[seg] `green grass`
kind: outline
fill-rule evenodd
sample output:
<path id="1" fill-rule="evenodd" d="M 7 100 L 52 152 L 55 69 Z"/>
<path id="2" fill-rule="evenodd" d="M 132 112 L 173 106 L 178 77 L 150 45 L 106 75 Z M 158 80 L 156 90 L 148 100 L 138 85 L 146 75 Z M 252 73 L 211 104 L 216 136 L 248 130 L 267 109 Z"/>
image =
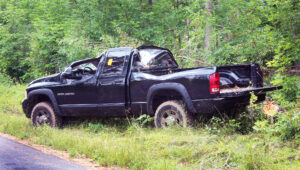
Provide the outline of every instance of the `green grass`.
<path id="1" fill-rule="evenodd" d="M 0 110 L 0 132 L 9 134 L 17 137 L 21 139 L 27 139 L 35 143 L 46 145 L 61 150 L 68 151 L 71 156 L 82 155 L 93 159 L 99 163 L 99 165 L 126 167 L 133 169 L 200 169 L 201 167 L 206 169 L 213 168 L 256 169 L 298 169 L 300 165 L 299 141 L 295 140 L 283 141 L 275 136 L 268 136 L 261 133 L 252 133 L 245 135 L 234 133 L 228 135 L 221 133 L 212 134 L 202 128 L 191 128 L 183 129 L 179 128 L 165 129 L 155 129 L 152 127 L 141 128 L 135 121 L 130 121 L 117 119 L 111 120 L 72 120 L 68 121 L 63 129 L 54 129 L 47 127 L 32 127 L 30 121 L 21 113 L 19 103 L 23 97 L 24 86 L 13 86 L 4 91 L 2 86 L 0 92 Z M 10 114 L 11 109 L 16 113 L 21 114 Z M 4 93 L 9 95 L 1 95 Z"/>
<path id="2" fill-rule="evenodd" d="M 22 110 L 21 103 L 25 96 L 25 92 L 26 86 L 22 85 L 13 85 L 9 86 L 1 85 L 0 83 L 0 111 L 4 113 L 22 113 Z"/>

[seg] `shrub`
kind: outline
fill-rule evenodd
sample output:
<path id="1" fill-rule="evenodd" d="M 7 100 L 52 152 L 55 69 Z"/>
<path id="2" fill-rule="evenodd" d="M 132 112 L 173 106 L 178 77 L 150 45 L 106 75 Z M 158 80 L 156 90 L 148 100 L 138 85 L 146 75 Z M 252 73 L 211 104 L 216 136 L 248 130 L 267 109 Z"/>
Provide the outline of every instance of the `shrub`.
<path id="1" fill-rule="evenodd" d="M 12 79 L 8 76 L 6 74 L 0 73 L 0 84 L 5 85 L 12 85 L 13 83 Z"/>
<path id="2" fill-rule="evenodd" d="M 274 132 L 280 136 L 282 140 L 295 139 L 299 139 L 300 137 L 300 113 L 296 111 L 292 112 L 294 113 L 288 114 L 281 114 L 278 116 L 278 120 L 275 125 L 275 130 Z"/>
<path id="3" fill-rule="evenodd" d="M 263 120 L 255 122 L 255 126 L 253 127 L 256 132 L 267 134 L 275 136 L 279 136 L 282 140 L 300 139 L 300 113 L 295 111 L 291 111 L 291 113 L 285 112 L 287 113 L 282 113 L 277 115 L 275 124 L 269 124 L 271 123 L 267 120 Z"/>

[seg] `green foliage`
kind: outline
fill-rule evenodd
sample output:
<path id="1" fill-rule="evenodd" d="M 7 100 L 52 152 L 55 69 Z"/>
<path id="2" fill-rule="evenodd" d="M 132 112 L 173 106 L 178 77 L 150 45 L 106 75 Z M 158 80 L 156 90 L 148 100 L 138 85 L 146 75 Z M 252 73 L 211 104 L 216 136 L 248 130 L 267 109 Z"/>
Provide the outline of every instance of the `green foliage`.
<path id="1" fill-rule="evenodd" d="M 118 0 L 110 1 L 61 1 L 33 2 L 32 0 L 18 1 L 7 1 L 5 0 L 0 2 L 0 25 L 1 29 L 0 40 L 0 61 L 1 71 L 4 72 L 17 82 L 26 82 L 34 78 L 47 74 L 51 74 L 56 72 L 72 61 L 89 57 L 94 57 L 105 49 L 110 47 L 123 46 L 135 46 L 143 44 L 155 44 L 170 47 L 179 48 L 186 28 L 184 21 L 188 14 L 188 0 L 184 1 L 176 1 L 170 0 L 157 3 L 155 2 L 151 5 L 144 1 L 122 1 Z"/>
<path id="2" fill-rule="evenodd" d="M 211 118 L 208 123 L 205 124 L 205 130 L 212 134 L 232 134 L 237 133 L 244 134 L 248 134 L 252 132 L 252 127 L 251 120 L 249 114 L 245 112 L 238 113 L 238 116 L 234 119 L 226 117 L 227 118 L 213 117 Z"/>
<path id="3" fill-rule="evenodd" d="M 2 112 L 3 113 L 12 113 L 17 114 L 22 112 L 22 109 L 20 104 L 24 98 L 26 86 L 22 85 L 10 85 L 12 84 L 4 85 L 0 84 L 0 109 Z"/>
<path id="4" fill-rule="evenodd" d="M 270 125 L 268 120 L 263 120 L 255 122 L 255 124 L 253 128 L 256 132 L 264 133 L 268 133 L 270 129 L 269 127 Z"/>
<path id="5" fill-rule="evenodd" d="M 283 114 L 278 116 L 278 120 L 274 126 L 275 126 L 275 133 L 279 134 L 280 136 L 283 140 L 294 139 L 300 139 L 300 113 L 295 111 L 288 115 Z"/>
<path id="6" fill-rule="evenodd" d="M 88 127 L 91 131 L 95 133 L 100 132 L 100 131 L 103 127 L 102 124 L 97 123 L 97 124 L 92 123 L 88 123 Z"/>
<path id="7" fill-rule="evenodd" d="M 300 90 L 300 77 L 293 76 L 283 75 L 280 73 L 274 76 L 274 80 L 272 82 L 276 85 L 282 85 L 283 87 L 283 89 L 279 91 L 274 92 L 274 95 L 271 96 L 284 108 L 292 108 L 297 107 L 296 105 L 298 104 L 299 106 Z"/>
<path id="8" fill-rule="evenodd" d="M 136 120 L 141 127 L 149 126 L 153 125 L 154 118 L 148 115 L 144 114 L 140 116 L 136 119 L 135 118 L 135 122 Z"/>
<path id="9" fill-rule="evenodd" d="M 8 85 L 12 85 L 13 83 L 13 82 L 10 77 L 5 74 L 1 73 L 0 74 L 0 84 L 8 86 Z"/>
<path id="10" fill-rule="evenodd" d="M 291 110 L 291 111 L 284 113 L 278 114 L 276 117 L 276 122 L 273 124 L 269 124 L 271 123 L 267 120 L 263 120 L 255 122 L 254 130 L 257 132 L 275 136 L 278 136 L 283 140 L 300 139 L 300 113 L 296 111 Z"/>
<path id="11" fill-rule="evenodd" d="M 235 122 L 238 123 L 239 127 L 238 125 L 235 129 L 236 132 L 243 134 L 247 134 L 252 132 L 253 131 L 253 127 L 251 118 L 249 113 L 247 112 L 240 112 L 236 118 L 235 117 Z M 255 114 L 254 117 L 254 122 L 255 120 L 255 119 L 259 119 L 260 118 L 260 114 Z"/>

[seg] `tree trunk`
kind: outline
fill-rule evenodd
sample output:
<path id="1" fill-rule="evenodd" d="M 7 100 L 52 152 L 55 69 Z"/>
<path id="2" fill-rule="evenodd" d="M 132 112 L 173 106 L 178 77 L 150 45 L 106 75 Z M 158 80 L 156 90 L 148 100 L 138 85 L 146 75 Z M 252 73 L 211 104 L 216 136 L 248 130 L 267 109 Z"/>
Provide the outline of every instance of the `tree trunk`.
<path id="1" fill-rule="evenodd" d="M 189 31 L 189 26 L 190 22 L 188 18 L 185 20 L 186 32 L 186 42 L 188 42 L 190 38 Z"/>
<path id="2" fill-rule="evenodd" d="M 153 4 L 152 0 L 148 0 L 148 4 L 151 5 Z"/>
<path id="3" fill-rule="evenodd" d="M 211 33 L 212 27 L 209 19 L 208 19 L 206 23 L 205 34 L 205 51 L 210 51 L 211 37 Z M 213 0 L 207 0 L 205 3 L 205 10 L 207 13 L 207 18 L 209 18 L 212 16 L 212 4 Z M 207 61 L 207 58 L 203 59 L 206 61 Z"/>
<path id="4" fill-rule="evenodd" d="M 139 2 L 141 9 L 142 14 L 144 10 L 143 11 L 143 7 L 142 0 L 139 0 Z"/>

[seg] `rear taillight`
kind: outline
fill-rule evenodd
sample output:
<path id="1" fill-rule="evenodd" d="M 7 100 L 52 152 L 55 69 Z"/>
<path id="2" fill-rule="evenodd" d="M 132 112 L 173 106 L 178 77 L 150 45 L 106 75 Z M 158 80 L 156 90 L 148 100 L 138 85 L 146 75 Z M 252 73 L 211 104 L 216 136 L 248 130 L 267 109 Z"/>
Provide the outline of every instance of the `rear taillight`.
<path id="1" fill-rule="evenodd" d="M 213 74 L 212 73 L 209 77 L 210 87 L 210 93 L 219 93 L 220 91 L 220 80 L 219 73 L 217 72 Z"/>

